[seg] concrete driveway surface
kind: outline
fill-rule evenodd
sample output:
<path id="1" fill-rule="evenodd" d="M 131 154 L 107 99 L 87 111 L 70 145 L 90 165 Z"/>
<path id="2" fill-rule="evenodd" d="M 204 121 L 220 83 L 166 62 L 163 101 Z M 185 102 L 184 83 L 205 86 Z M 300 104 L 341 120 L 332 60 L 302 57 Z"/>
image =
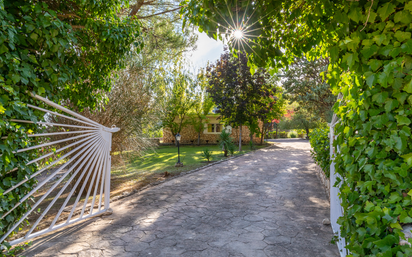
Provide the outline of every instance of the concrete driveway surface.
<path id="1" fill-rule="evenodd" d="M 339 256 L 337 246 L 330 244 L 333 234 L 330 226 L 322 225 L 322 220 L 329 217 L 329 202 L 315 172 L 315 165 L 310 156 L 310 146 L 308 141 L 299 139 L 293 140 L 276 140 L 276 146 L 259 150 L 245 155 L 166 182 L 112 203 L 113 215 L 97 217 L 36 239 L 22 255 L 29 256 L 208 256 L 214 257 L 225 256 L 292 256 L 297 257 L 312 256 Z"/>

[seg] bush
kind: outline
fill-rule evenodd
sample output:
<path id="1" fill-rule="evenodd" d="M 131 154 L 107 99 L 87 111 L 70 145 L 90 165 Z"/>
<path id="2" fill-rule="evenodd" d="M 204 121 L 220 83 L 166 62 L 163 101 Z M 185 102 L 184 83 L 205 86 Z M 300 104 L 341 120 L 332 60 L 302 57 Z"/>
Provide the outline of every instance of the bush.
<path id="1" fill-rule="evenodd" d="M 233 142 L 232 144 L 229 144 L 228 149 L 229 154 L 232 156 L 233 156 L 236 148 L 236 146 Z"/>
<path id="2" fill-rule="evenodd" d="M 310 134 L 310 143 L 312 148 L 311 153 L 311 155 L 315 162 L 320 166 L 327 177 L 331 176 L 330 175 L 330 166 L 331 162 L 330 157 L 330 143 L 328 135 L 329 131 L 328 129 L 323 128 L 321 129 L 314 129 Z"/>
<path id="3" fill-rule="evenodd" d="M 219 142 L 218 146 L 222 148 L 224 152 L 224 156 L 227 157 L 227 153 L 228 153 L 230 147 L 236 148 L 231 137 L 230 138 L 230 134 L 224 130 L 220 133 Z"/>
<path id="4" fill-rule="evenodd" d="M 291 133 L 290 136 L 290 138 L 297 138 L 297 135 L 293 133 Z"/>
<path id="5" fill-rule="evenodd" d="M 282 138 L 287 138 L 287 133 L 283 131 L 279 133 L 279 137 Z"/>
<path id="6" fill-rule="evenodd" d="M 203 158 L 207 159 L 207 160 L 209 163 L 212 156 L 212 153 L 210 152 L 208 148 L 207 148 L 203 150 L 202 155 Z"/>

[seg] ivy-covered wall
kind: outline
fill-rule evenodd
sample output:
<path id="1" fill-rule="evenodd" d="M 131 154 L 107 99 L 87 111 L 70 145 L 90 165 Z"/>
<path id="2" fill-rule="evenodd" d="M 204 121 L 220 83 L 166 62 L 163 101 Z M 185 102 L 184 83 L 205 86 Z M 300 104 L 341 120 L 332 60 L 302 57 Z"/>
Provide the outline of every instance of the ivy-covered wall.
<path id="1" fill-rule="evenodd" d="M 340 194 L 345 215 L 339 220 L 342 235 L 347 238 L 348 248 L 353 256 L 412 256 L 412 249 L 407 245 L 400 245 L 401 230 L 407 224 L 412 223 L 412 139 L 411 135 L 412 105 L 412 1 L 376 1 L 351 1 L 339 6 L 335 13 L 336 22 L 342 24 L 336 35 L 341 39 L 328 49 L 332 62 L 330 69 L 329 81 L 335 93 L 342 92 L 343 98 L 335 107 L 335 111 L 342 121 L 335 127 L 336 140 L 335 145 L 340 147 L 340 153 L 336 155 L 336 170 L 343 178 Z"/>

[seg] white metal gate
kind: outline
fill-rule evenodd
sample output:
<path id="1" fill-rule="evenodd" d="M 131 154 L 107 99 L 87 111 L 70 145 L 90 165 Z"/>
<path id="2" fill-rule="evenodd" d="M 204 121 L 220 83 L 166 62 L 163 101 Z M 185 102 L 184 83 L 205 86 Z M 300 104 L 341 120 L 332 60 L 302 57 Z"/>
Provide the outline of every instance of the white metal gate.
<path id="1" fill-rule="evenodd" d="M 330 124 L 330 135 L 329 133 L 330 141 L 330 156 L 331 160 L 330 171 L 330 212 L 331 224 L 333 231 L 337 237 L 337 243 L 340 253 L 341 257 L 344 257 L 348 255 L 347 249 L 345 248 L 346 244 L 345 239 L 340 236 L 340 226 L 337 222 L 338 218 L 343 215 L 343 209 L 341 205 L 341 200 L 339 197 L 339 188 L 340 184 L 336 187 L 334 186 L 338 177 L 341 176 L 335 172 L 335 167 L 334 156 L 335 150 L 333 146 L 333 143 L 335 139 L 334 128 L 338 121 L 336 114 L 334 114 L 332 120 Z M 337 148 L 336 151 L 340 151 Z"/>
<path id="2" fill-rule="evenodd" d="M 65 138 L 14 151 L 16 153 L 55 146 L 53 150 L 24 165 L 29 165 L 60 154 L 60 157 L 42 167 L 38 171 L 6 190 L 3 194 L 6 195 L 33 178 L 41 178 L 32 190 L 26 195 L 10 210 L 0 218 L 3 219 L 22 203 L 34 197 L 35 193 L 41 192 L 28 212 L 8 231 L 0 239 L 1 244 L 11 233 L 21 226 L 22 222 L 40 206 L 44 207 L 36 216 L 35 222 L 26 226 L 26 233 L 8 243 L 14 245 L 87 218 L 100 214 L 108 210 L 110 202 L 110 182 L 111 160 L 110 153 L 111 149 L 112 133 L 119 131 L 116 127 L 108 128 L 70 110 L 37 95 L 32 96 L 38 100 L 65 113 L 63 114 L 28 104 L 29 107 L 43 112 L 47 115 L 70 121 L 73 124 L 60 124 L 53 122 L 39 122 L 35 125 L 43 126 L 69 128 L 57 132 L 37 134 L 32 134 L 28 137 L 48 137 L 59 136 Z M 10 120 L 11 122 L 30 123 L 34 122 L 25 120 Z M 44 229 L 37 231 L 40 225 L 46 223 Z M 46 215 L 53 208 L 53 214 Z M 45 222 L 47 216 L 48 222 Z"/>

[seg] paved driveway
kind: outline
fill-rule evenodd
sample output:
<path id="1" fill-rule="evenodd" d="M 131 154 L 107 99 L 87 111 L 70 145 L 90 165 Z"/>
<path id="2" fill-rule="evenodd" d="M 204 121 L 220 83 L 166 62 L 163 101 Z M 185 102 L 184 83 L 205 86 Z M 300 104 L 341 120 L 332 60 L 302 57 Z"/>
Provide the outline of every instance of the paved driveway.
<path id="1" fill-rule="evenodd" d="M 24 254 L 28 256 L 207 256 L 213 257 L 224 256 L 292 256 L 297 257 L 312 256 L 339 256 L 337 246 L 329 243 L 332 238 L 332 227 L 322 225 L 322 220 L 329 217 L 329 203 L 315 172 L 315 166 L 310 156 L 308 140 L 279 140 L 276 147 L 266 148 L 229 161 L 212 166 L 198 172 L 177 178 L 113 203 L 113 215 L 95 218 L 35 240 L 33 244 Z"/>

